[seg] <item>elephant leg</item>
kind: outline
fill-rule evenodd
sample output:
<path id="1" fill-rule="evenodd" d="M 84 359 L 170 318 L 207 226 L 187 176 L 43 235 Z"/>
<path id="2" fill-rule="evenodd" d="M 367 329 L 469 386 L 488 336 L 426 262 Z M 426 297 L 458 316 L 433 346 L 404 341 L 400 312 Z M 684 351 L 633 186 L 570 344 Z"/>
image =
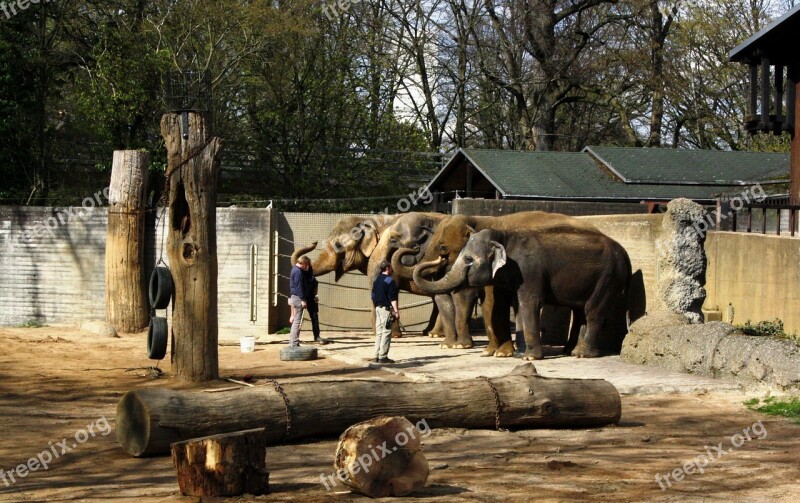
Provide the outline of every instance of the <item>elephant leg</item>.
<path id="1" fill-rule="evenodd" d="M 514 355 L 514 348 L 510 333 L 510 312 L 513 295 L 509 292 L 503 289 L 493 288 L 493 294 L 491 316 L 497 347 L 494 353 L 494 357 L 510 357 Z"/>
<path id="2" fill-rule="evenodd" d="M 431 335 L 433 330 L 435 330 L 436 324 L 438 320 L 438 313 L 439 315 L 438 307 L 434 301 L 432 304 L 432 309 L 428 324 L 423 330 L 422 333 L 423 336 L 427 336 Z"/>
<path id="3" fill-rule="evenodd" d="M 467 288 L 453 293 L 452 296 L 454 302 L 456 319 L 455 318 L 457 339 L 454 347 L 458 349 L 465 349 L 472 348 L 474 344 L 469 329 L 469 321 L 480 291 L 478 288 Z"/>
<path id="4" fill-rule="evenodd" d="M 500 346 L 496 335 L 494 329 L 492 314 L 495 302 L 493 287 L 487 286 L 484 290 L 485 293 L 483 302 L 481 308 L 484 320 L 485 331 L 489 341 L 488 345 L 481 354 L 481 356 L 493 356 Z"/>
<path id="5" fill-rule="evenodd" d="M 535 295 L 530 294 L 526 295 L 520 295 L 519 304 L 518 319 L 521 319 L 526 347 L 525 351 L 523 355 L 523 360 L 540 360 L 544 358 L 540 334 L 540 320 L 542 304 L 539 297 Z"/>
<path id="6" fill-rule="evenodd" d="M 572 309 L 572 322 L 567 343 L 563 349 L 563 354 L 567 355 L 571 355 L 577 344 L 578 344 L 581 332 L 581 328 L 586 322 L 585 316 L 582 310 L 578 309 Z"/>
<path id="7" fill-rule="evenodd" d="M 599 357 L 601 354 L 599 339 L 606 317 L 610 310 L 614 299 L 609 290 L 605 288 L 599 288 L 592 296 L 586 304 L 585 310 L 586 322 L 586 328 L 584 337 L 579 342 L 577 346 L 573 352 L 573 356 L 584 358 Z"/>
<path id="8" fill-rule="evenodd" d="M 439 309 L 439 313 L 441 318 L 445 336 L 445 338 L 441 345 L 442 348 L 451 348 L 455 347 L 457 337 L 456 337 L 455 314 L 456 316 L 455 306 L 451 296 L 448 292 L 447 294 L 439 294 L 434 297 Z"/>
<path id="9" fill-rule="evenodd" d="M 437 304 L 437 316 L 435 324 L 432 330 L 428 335 L 430 337 L 439 338 L 444 337 L 444 324 L 442 315 Z"/>

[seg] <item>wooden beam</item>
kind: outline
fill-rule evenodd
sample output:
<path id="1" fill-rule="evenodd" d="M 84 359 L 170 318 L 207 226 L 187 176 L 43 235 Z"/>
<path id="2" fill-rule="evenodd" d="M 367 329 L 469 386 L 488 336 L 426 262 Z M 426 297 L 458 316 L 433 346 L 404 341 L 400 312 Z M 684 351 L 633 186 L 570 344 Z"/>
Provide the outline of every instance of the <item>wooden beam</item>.
<path id="1" fill-rule="evenodd" d="M 760 113 L 761 117 L 760 121 L 762 131 L 769 127 L 770 119 L 770 64 L 768 58 L 764 57 L 761 62 L 761 108 Z"/>
<path id="2" fill-rule="evenodd" d="M 792 136 L 790 170 L 790 205 L 796 205 L 800 204 L 800 134 L 798 134 L 797 119 L 800 114 L 800 88 L 800 65 L 797 64 L 790 67 L 790 83 L 793 88 L 794 103 L 790 107 L 793 111 L 792 118 L 792 122 L 790 131 Z"/>

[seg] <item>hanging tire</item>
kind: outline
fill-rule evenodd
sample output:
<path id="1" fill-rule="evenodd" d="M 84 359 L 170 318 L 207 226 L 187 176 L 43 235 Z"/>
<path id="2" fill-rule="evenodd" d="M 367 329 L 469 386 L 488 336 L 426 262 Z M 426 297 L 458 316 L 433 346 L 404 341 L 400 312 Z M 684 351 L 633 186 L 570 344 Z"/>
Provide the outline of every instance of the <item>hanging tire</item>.
<path id="1" fill-rule="evenodd" d="M 168 338 L 168 328 L 166 318 L 160 317 L 151 317 L 148 333 L 147 344 L 147 351 L 149 359 L 158 360 L 162 360 L 166 354 Z"/>
<path id="2" fill-rule="evenodd" d="M 316 347 L 302 346 L 296 347 L 285 347 L 280 350 L 280 360 L 285 361 L 304 361 L 317 359 L 318 355 L 318 351 Z"/>
<path id="3" fill-rule="evenodd" d="M 171 299 L 173 292 L 173 283 L 170 270 L 166 267 L 156 267 L 153 271 L 150 278 L 148 295 L 150 304 L 153 309 L 163 309 L 167 307 Z"/>

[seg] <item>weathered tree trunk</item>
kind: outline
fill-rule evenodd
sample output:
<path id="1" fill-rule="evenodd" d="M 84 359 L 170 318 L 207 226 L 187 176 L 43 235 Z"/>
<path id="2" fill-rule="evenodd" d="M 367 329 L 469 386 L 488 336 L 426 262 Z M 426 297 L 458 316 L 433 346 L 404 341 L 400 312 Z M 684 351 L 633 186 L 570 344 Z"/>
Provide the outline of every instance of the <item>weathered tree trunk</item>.
<path id="1" fill-rule="evenodd" d="M 372 420 L 353 425 L 342 434 L 337 447 L 334 466 L 338 480 L 358 492 L 374 498 L 393 496 L 403 496 L 425 487 L 429 473 L 429 466 L 424 454 L 420 451 L 421 435 L 430 432 L 421 431 L 404 417 L 379 417 Z M 336 481 L 331 478 L 330 482 L 336 486 Z"/>
<path id="2" fill-rule="evenodd" d="M 566 427 L 589 427 L 617 423 L 621 414 L 621 402 L 616 388 L 607 381 L 578 379 L 546 379 L 536 375 L 533 366 L 529 364 L 517 368 L 511 374 L 489 381 L 483 378 L 455 381 L 416 383 L 361 380 L 303 381 L 283 384 L 279 391 L 271 385 L 214 393 L 153 389 L 130 391 L 121 398 L 117 408 L 116 423 L 117 439 L 124 450 L 135 456 L 166 453 L 171 443 L 191 438 L 261 427 L 266 428 L 267 443 L 324 435 L 338 435 L 351 425 L 381 415 L 404 416 L 413 421 L 425 420 L 432 427 L 493 428 L 497 427 L 516 428 L 557 426 Z"/>
<path id="3" fill-rule="evenodd" d="M 210 114 L 189 113 L 189 139 L 182 138 L 181 114 L 171 113 L 162 116 L 161 129 L 168 153 L 167 182 L 169 186 L 169 214 L 167 248 L 175 289 L 172 317 L 172 357 L 173 367 L 178 377 L 195 383 L 218 378 L 218 344 L 216 208 L 219 162 L 222 140 L 212 136 Z"/>
<path id="4" fill-rule="evenodd" d="M 110 186 L 105 261 L 106 320 L 116 331 L 126 333 L 137 332 L 148 326 L 148 309 L 146 297 L 144 262 L 144 217 L 149 157 L 148 152 L 133 150 L 114 151 Z"/>
<path id="5" fill-rule="evenodd" d="M 185 496 L 237 496 L 245 493 L 259 495 L 267 493 L 269 473 L 266 468 L 266 443 L 264 435 L 264 428 L 194 439 L 172 444 L 171 451 L 181 494 Z"/>

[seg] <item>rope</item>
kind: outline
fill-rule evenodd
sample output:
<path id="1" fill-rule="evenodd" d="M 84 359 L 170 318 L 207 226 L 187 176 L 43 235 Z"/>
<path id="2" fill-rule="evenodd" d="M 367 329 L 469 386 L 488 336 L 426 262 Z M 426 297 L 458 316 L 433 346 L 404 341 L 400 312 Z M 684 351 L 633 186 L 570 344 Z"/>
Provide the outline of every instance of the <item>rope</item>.
<path id="1" fill-rule="evenodd" d="M 290 435 L 291 427 L 291 413 L 290 404 L 287 396 L 285 392 L 279 383 L 275 380 L 271 379 L 267 381 L 272 384 L 275 389 L 283 399 L 285 407 L 285 413 L 286 429 L 284 435 L 284 442 L 288 440 Z"/>

